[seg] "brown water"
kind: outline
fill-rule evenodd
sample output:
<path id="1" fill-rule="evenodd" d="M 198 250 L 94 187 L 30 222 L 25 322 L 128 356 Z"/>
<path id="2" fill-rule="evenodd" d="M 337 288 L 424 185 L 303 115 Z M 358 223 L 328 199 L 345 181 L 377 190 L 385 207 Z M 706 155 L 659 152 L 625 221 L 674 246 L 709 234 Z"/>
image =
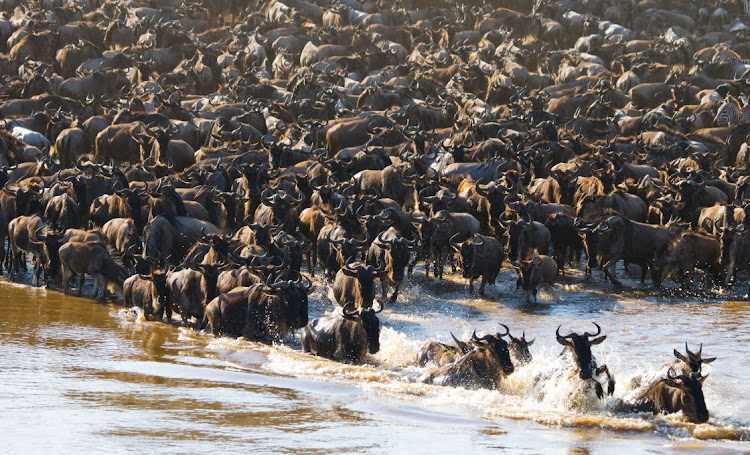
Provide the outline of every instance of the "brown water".
<path id="1" fill-rule="evenodd" d="M 288 346 L 266 346 L 241 340 L 218 339 L 175 325 L 143 321 L 140 315 L 115 304 L 104 304 L 19 285 L 0 282 L 0 387 L 2 453 L 86 453 L 106 451 L 112 453 L 227 453 L 338 453 L 357 452 L 392 453 L 606 453 L 673 452 L 685 453 L 742 453 L 750 450 L 750 414 L 750 304 L 695 300 L 672 301 L 644 293 L 613 294 L 605 285 L 583 294 L 592 287 L 571 281 L 543 294 L 539 306 L 528 306 L 515 290 L 511 276 L 504 273 L 486 300 L 468 300 L 464 289 L 419 278 L 405 289 L 405 301 L 382 312 L 381 351 L 364 366 L 346 366 L 300 353 L 298 339 L 287 340 Z M 495 329 L 499 321 L 538 339 L 532 348 L 535 361 L 511 375 L 502 391 L 472 391 L 423 385 L 417 380 L 426 371 L 413 364 L 419 344 L 427 338 L 449 339 L 449 331 L 466 338 L 475 327 L 480 331 Z M 615 415 L 606 406 L 627 392 L 630 377 L 654 371 L 670 359 L 673 348 L 684 349 L 684 341 L 704 342 L 704 356 L 717 356 L 704 387 L 711 420 L 703 425 L 688 424 L 681 416 Z M 592 330 L 591 320 L 599 321 L 609 338 L 593 350 L 600 363 L 607 363 L 618 381 L 615 397 L 601 403 L 580 391 L 577 384 L 567 381 L 534 382 L 534 377 L 559 365 L 560 346 L 554 341 L 554 328 Z M 326 299 L 327 289 L 322 287 L 311 296 L 311 316 L 318 316 L 334 308 Z"/>

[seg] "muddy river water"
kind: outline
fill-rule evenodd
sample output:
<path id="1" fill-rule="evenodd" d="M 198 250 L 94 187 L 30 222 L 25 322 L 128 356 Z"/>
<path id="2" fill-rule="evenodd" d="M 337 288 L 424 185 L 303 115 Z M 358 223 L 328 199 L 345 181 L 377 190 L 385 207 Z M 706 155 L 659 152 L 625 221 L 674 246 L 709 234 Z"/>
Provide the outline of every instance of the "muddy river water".
<path id="1" fill-rule="evenodd" d="M 407 285 L 401 302 L 381 312 L 381 351 L 362 366 L 349 366 L 306 355 L 300 352 L 298 337 L 288 339 L 284 345 L 270 346 L 239 340 L 213 337 L 175 324 L 145 322 L 139 314 L 114 302 L 101 303 L 17 284 L 0 283 L 0 403 L 1 453 L 418 453 L 744 453 L 750 450 L 750 347 L 750 307 L 749 303 L 700 298 L 670 298 L 637 291 L 616 294 L 610 287 L 571 280 L 543 293 L 539 305 L 528 305 L 515 290 L 514 280 L 505 271 L 495 287 L 489 287 L 487 299 L 471 299 L 461 286 L 417 277 Z M 450 331 L 460 337 L 497 330 L 500 321 L 536 340 L 531 349 L 535 360 L 510 375 L 500 391 L 477 391 L 424 385 L 418 380 L 426 371 L 415 364 L 416 351 L 425 339 L 450 340 Z M 710 374 L 703 386 L 711 419 L 707 424 L 691 425 L 681 415 L 663 416 L 612 413 L 610 405 L 629 391 L 631 378 L 654 370 L 672 359 L 673 348 L 683 350 L 685 341 L 704 344 L 703 355 L 719 358 L 705 369 Z M 542 373 L 559 365 L 561 346 L 555 342 L 554 329 L 592 331 L 591 321 L 597 321 L 609 337 L 592 350 L 600 363 L 606 363 L 618 382 L 614 396 L 602 401 L 581 391 L 576 381 L 534 381 Z M 311 318 L 334 309 L 322 285 L 311 295 Z"/>

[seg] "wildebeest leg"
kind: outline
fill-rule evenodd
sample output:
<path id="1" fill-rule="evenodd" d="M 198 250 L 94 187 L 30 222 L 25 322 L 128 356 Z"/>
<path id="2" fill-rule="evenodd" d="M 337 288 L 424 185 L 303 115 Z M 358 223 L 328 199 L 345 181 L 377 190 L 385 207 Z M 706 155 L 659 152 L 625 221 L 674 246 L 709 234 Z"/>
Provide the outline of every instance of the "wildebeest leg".
<path id="1" fill-rule="evenodd" d="M 595 386 L 595 390 L 597 398 L 602 399 L 604 396 L 604 394 L 602 386 L 597 380 L 592 378 L 591 380 L 594 382 Z"/>
<path id="2" fill-rule="evenodd" d="M 625 259 L 623 266 L 624 272 L 627 276 L 629 273 L 629 268 L 630 262 L 626 260 Z"/>
<path id="3" fill-rule="evenodd" d="M 85 272 L 84 272 L 80 274 L 79 279 L 78 294 L 79 296 L 82 295 L 86 274 Z"/>
<path id="4" fill-rule="evenodd" d="M 483 296 L 484 296 L 485 293 L 486 279 L 484 275 L 481 278 L 481 282 L 479 290 L 479 294 Z"/>
<path id="5" fill-rule="evenodd" d="M 69 281 L 71 277 L 70 272 L 63 264 L 62 269 L 62 282 L 63 294 L 67 294 L 68 281 Z"/>
<path id="6" fill-rule="evenodd" d="M 443 271 L 444 263 L 445 259 L 442 253 L 443 252 L 438 252 L 435 257 L 434 271 L 433 275 L 439 279 L 442 280 L 443 276 Z"/>
<path id="7" fill-rule="evenodd" d="M 614 393 L 615 385 L 615 381 L 608 369 L 607 365 L 603 365 L 595 370 L 595 374 L 598 375 L 604 373 L 607 375 L 608 385 L 607 391 L 608 395 L 612 395 Z"/>
<path id="8" fill-rule="evenodd" d="M 99 278 L 96 276 L 94 276 L 93 285 L 93 291 L 92 296 L 94 299 L 98 299 L 99 287 Z"/>
<path id="9" fill-rule="evenodd" d="M 317 242 L 315 242 L 314 246 L 311 247 L 310 252 L 310 256 L 308 256 L 309 267 L 309 272 L 312 278 L 313 277 L 315 276 L 315 270 L 318 258 L 317 257 Z"/>
<path id="10" fill-rule="evenodd" d="M 727 266 L 726 273 L 724 283 L 726 287 L 730 287 L 733 283 L 734 277 L 735 268 L 733 263 L 731 263 Z"/>
<path id="11" fill-rule="evenodd" d="M 8 270 L 9 278 L 12 282 L 14 279 L 16 268 L 16 264 L 13 259 L 15 257 L 16 253 L 15 249 L 12 246 L 8 255 Z"/>
<path id="12" fill-rule="evenodd" d="M 712 275 L 713 283 L 714 286 L 719 286 L 723 283 L 723 279 L 722 272 L 718 267 L 712 266 L 708 268 L 707 272 L 711 274 Z"/>
<path id="13" fill-rule="evenodd" d="M 394 287 L 394 291 L 391 297 L 390 302 L 395 302 L 398 296 L 400 286 L 401 282 L 400 281 L 396 281 Z"/>
<path id="14" fill-rule="evenodd" d="M 612 257 L 608 262 L 604 264 L 603 269 L 606 277 L 610 279 L 611 282 L 617 286 L 621 286 L 621 283 L 615 276 L 612 269 L 616 268 L 616 264 L 619 259 L 618 257 Z"/>
<path id="15" fill-rule="evenodd" d="M 662 280 L 661 279 L 661 270 L 659 270 L 655 268 L 653 263 L 651 262 L 647 262 L 646 267 L 651 269 L 651 275 L 653 284 L 657 287 L 661 287 Z"/>
<path id="16" fill-rule="evenodd" d="M 474 281 L 474 280 L 475 279 L 471 278 L 469 280 L 469 291 L 473 296 L 474 291 L 473 287 Z M 482 293 L 484 292 L 480 290 L 480 293 Z"/>
<path id="17" fill-rule="evenodd" d="M 33 271 L 32 285 L 34 286 L 38 286 L 39 284 L 39 278 L 41 271 L 41 263 L 40 261 L 36 261 L 36 263 L 32 266 L 34 266 Z"/>
<path id="18" fill-rule="evenodd" d="M 385 281 L 381 279 L 382 295 L 382 296 L 384 300 L 387 299 L 387 293 Z"/>

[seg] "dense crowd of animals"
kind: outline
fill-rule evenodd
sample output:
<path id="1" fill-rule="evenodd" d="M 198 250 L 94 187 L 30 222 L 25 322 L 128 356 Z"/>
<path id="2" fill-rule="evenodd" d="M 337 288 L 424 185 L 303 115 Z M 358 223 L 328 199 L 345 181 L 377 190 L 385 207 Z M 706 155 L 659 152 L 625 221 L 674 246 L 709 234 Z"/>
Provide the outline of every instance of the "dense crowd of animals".
<path id="1" fill-rule="evenodd" d="M 597 269 L 616 287 L 618 262 L 634 265 L 658 287 L 669 279 L 685 290 L 725 288 L 746 279 L 750 263 L 750 101 L 750 48 L 745 3 L 737 0 L 520 0 L 449 3 L 414 0 L 277 0 L 249 2 L 234 0 L 1 0 L 0 5 L 0 185 L 0 264 L 14 280 L 31 259 L 34 283 L 58 283 L 66 293 L 73 278 L 81 295 L 87 275 L 94 279 L 94 297 L 120 290 L 126 306 L 140 306 L 148 319 L 171 319 L 173 311 L 194 328 L 261 341 L 276 340 L 300 328 L 303 350 L 340 361 L 360 363 L 379 349 L 379 310 L 399 299 L 399 289 L 417 266 L 440 281 L 448 262 L 482 295 L 508 263 L 518 274 L 517 287 L 536 302 L 538 289 L 559 279 L 575 264 L 588 274 Z M 448 345 L 430 341 L 419 354 L 418 364 L 435 366 L 422 380 L 436 384 L 491 388 L 531 357 L 525 337 L 515 338 L 506 331 Z M 696 423 L 708 420 L 702 391 L 701 354 L 675 352 L 678 362 L 641 384 L 628 409 L 683 413 Z M 600 398 L 616 385 L 606 366 L 596 364 L 590 349 L 605 339 L 597 333 L 557 335 L 582 381 L 590 381 Z M 308 322 L 308 299 L 316 273 L 329 281 L 340 312 Z"/>

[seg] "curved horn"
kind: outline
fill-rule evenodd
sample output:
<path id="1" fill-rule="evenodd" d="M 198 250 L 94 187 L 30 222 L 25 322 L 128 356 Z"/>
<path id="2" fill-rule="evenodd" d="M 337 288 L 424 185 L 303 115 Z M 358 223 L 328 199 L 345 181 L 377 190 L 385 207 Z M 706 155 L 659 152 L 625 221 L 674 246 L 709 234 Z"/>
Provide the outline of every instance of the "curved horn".
<path id="1" fill-rule="evenodd" d="M 592 323 L 597 327 L 597 333 L 593 334 L 589 334 L 588 332 L 585 332 L 583 335 L 588 338 L 593 337 L 595 337 L 601 334 L 601 327 L 595 322 Z"/>

